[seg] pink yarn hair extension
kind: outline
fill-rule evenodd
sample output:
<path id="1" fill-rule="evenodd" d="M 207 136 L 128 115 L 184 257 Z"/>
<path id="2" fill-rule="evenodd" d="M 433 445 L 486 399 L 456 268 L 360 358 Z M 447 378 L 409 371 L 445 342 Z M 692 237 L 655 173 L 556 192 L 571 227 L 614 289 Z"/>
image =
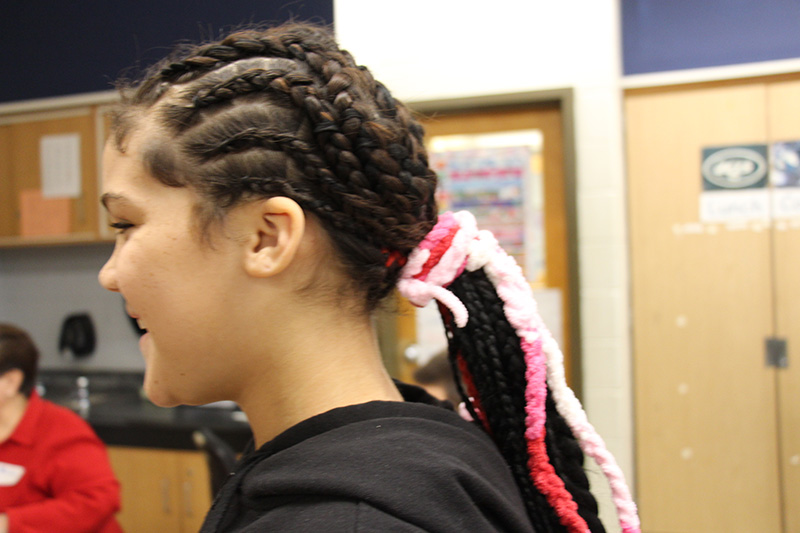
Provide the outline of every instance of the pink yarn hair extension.
<path id="1" fill-rule="evenodd" d="M 538 490 L 543 494 L 563 525 L 572 533 L 582 533 L 590 531 L 585 521 L 578 513 L 578 507 L 550 462 L 545 445 L 546 398 L 547 394 L 546 373 L 547 362 L 542 347 L 542 339 L 536 327 L 538 316 L 530 287 L 517 263 L 500 248 L 495 238 L 488 232 L 481 232 L 479 236 L 485 247 L 485 252 L 480 255 L 488 261 L 482 265 L 475 263 L 468 265 L 470 270 L 483 269 L 503 302 L 504 313 L 520 339 L 526 363 L 526 429 L 525 436 L 528 442 L 530 461 L 531 478 Z"/>
<path id="2" fill-rule="evenodd" d="M 539 315 L 532 291 L 515 260 L 503 251 L 489 232 L 481 232 L 481 238 L 487 239 L 487 248 L 493 248 L 494 254 L 482 267 L 503 301 L 506 316 L 522 340 L 529 366 L 543 364 L 538 356 L 525 351 L 526 339 L 532 337 L 540 339 L 539 346 L 546 356 L 546 362 L 547 382 L 558 411 L 568 424 L 583 451 L 595 460 L 608 480 L 621 527 L 625 533 L 639 533 L 640 527 L 637 511 L 623 474 L 601 438 L 589 422 L 579 401 L 566 383 L 563 362 L 563 354 Z M 526 396 L 537 412 L 540 399 L 538 393 L 538 385 L 529 380 Z M 537 431 L 540 423 L 538 414 L 529 411 L 532 432 Z"/>
<path id="3" fill-rule="evenodd" d="M 450 310 L 458 327 L 465 327 L 469 315 L 462 302 L 446 288 L 465 268 L 470 271 L 483 269 L 503 302 L 504 313 L 519 337 L 526 362 L 526 437 L 531 457 L 530 466 L 533 483 L 555 510 L 560 521 L 571 532 L 588 532 L 585 521 L 577 514 L 577 506 L 549 462 L 544 444 L 546 412 L 545 403 L 548 386 L 559 414 L 563 417 L 584 452 L 595 460 L 608 480 L 623 533 L 640 533 L 640 524 L 636 508 L 622 473 L 603 441 L 588 421 L 580 403 L 566 383 L 563 364 L 563 354 L 539 315 L 532 291 L 516 261 L 504 252 L 490 231 L 478 231 L 474 217 L 466 211 L 441 214 L 436 226 L 410 257 L 402 272 L 398 287 L 401 293 L 414 304 L 421 307 L 435 299 Z M 434 258 L 430 252 L 443 237 L 451 234 L 456 225 L 458 229 L 448 249 Z"/>
<path id="4" fill-rule="evenodd" d="M 474 217 L 465 211 L 454 214 L 448 212 L 440 216 L 438 224 L 417 249 L 411 255 L 398 284 L 401 293 L 416 305 L 423 305 L 434 298 L 450 309 L 458 326 L 466 326 L 467 314 L 461 302 L 441 285 L 449 283 L 458 276 L 465 266 L 470 269 L 466 259 L 479 235 Z M 531 458 L 529 464 L 531 480 L 555 511 L 561 523 L 572 533 L 584 533 L 589 529 L 577 510 L 577 505 L 550 463 L 546 452 L 545 437 L 546 361 L 538 338 L 533 331 L 524 331 L 516 328 L 522 339 L 527 361 L 526 379 L 528 384 L 527 395 L 526 437 Z M 503 285 L 500 290 L 505 292 L 529 289 L 520 272 L 518 278 L 510 278 L 512 282 L 523 281 L 516 288 L 512 283 Z M 442 251 L 438 245 L 443 239 L 452 235 L 453 229 L 457 230 L 447 250 Z M 528 316 L 516 316 L 520 322 L 530 322 L 534 315 Z M 497 242 L 488 234 L 490 244 L 497 248 Z M 511 261 L 508 268 L 518 268 L 510 257 Z M 430 252 L 439 248 L 439 258 Z M 512 314 L 520 314 L 514 310 L 508 310 Z M 493 256 L 484 252 L 485 257 Z M 519 312 L 526 312 L 523 307 Z M 437 263 L 431 267 L 431 262 Z"/>

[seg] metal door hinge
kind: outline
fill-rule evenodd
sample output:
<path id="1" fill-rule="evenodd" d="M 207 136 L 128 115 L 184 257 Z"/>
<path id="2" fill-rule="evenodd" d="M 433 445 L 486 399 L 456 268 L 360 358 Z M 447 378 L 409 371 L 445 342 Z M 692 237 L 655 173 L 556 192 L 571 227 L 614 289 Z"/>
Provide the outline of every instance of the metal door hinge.
<path id="1" fill-rule="evenodd" d="M 766 365 L 778 368 L 788 368 L 788 359 L 787 342 L 785 338 L 772 337 L 768 337 L 765 339 Z"/>

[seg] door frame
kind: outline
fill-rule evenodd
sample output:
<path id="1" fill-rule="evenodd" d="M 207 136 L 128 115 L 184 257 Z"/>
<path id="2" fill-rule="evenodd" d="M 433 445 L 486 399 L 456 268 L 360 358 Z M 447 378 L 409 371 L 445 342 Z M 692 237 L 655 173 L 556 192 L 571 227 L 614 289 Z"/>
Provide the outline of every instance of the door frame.
<path id="1" fill-rule="evenodd" d="M 582 398 L 583 381 L 582 376 L 582 324 L 580 310 L 581 285 L 579 271 L 576 160 L 574 114 L 574 90 L 568 87 L 547 90 L 494 94 L 480 96 L 406 101 L 406 105 L 417 113 L 427 115 L 439 115 L 498 110 L 510 110 L 540 106 L 551 106 L 555 104 L 559 107 L 562 121 L 562 135 L 566 229 L 567 277 L 570 289 L 567 302 L 568 312 L 572 325 L 569 329 L 571 368 L 569 379 L 573 390 L 578 397 Z"/>

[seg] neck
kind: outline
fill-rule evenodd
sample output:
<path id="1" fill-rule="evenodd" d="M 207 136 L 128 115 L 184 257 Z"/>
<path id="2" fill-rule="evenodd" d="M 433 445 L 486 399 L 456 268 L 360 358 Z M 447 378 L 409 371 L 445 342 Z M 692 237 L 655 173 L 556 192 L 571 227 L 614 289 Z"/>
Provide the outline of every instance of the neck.
<path id="1" fill-rule="evenodd" d="M 368 317 L 349 317 L 338 308 L 327 311 L 306 312 L 300 319 L 282 321 L 281 332 L 269 337 L 271 357 L 261 357 L 260 364 L 256 364 L 237 401 L 247 415 L 258 447 L 269 441 L 288 428 L 304 420 L 335 408 L 378 400 L 387 401 L 403 401 L 383 365 L 375 334 Z"/>
<path id="2" fill-rule="evenodd" d="M 0 442 L 3 442 L 9 438 L 16 428 L 24 415 L 28 402 L 28 398 L 20 392 L 0 404 Z"/>

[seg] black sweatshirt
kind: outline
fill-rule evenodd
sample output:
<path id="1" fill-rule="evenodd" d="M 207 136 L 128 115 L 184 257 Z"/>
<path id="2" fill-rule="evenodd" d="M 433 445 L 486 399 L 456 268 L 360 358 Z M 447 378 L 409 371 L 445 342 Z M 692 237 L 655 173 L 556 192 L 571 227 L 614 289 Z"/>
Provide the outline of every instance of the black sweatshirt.
<path id="1" fill-rule="evenodd" d="M 435 400 L 416 387 L 400 386 L 406 402 L 373 402 L 335 409 L 304 421 L 289 429 L 245 458 L 220 492 L 200 532 L 367 532 L 429 533 L 533 532 L 519 493 L 505 462 L 488 436 L 474 424 L 465 421 L 452 411 L 434 404 Z"/>

